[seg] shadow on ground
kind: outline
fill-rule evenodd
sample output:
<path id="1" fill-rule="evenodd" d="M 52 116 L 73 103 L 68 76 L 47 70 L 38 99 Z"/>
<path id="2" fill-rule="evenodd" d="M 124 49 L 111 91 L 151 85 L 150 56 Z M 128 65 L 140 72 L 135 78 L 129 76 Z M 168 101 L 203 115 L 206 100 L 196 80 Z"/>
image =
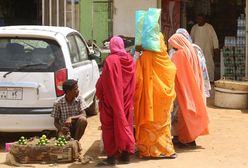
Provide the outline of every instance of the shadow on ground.
<path id="1" fill-rule="evenodd" d="M 100 149 L 100 140 L 96 140 L 85 153 L 84 156 L 85 158 L 89 158 L 90 161 L 88 163 L 84 164 L 79 162 L 80 163 L 75 162 L 68 166 L 68 168 L 81 168 L 82 166 L 86 168 L 91 167 L 95 167 L 99 160 L 99 157 L 102 155 Z"/>

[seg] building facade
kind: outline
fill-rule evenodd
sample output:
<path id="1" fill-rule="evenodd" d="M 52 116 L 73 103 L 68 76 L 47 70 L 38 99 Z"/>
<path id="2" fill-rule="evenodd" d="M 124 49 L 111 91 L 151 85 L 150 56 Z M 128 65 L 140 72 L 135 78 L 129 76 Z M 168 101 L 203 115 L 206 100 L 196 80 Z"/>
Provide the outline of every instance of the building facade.
<path id="1" fill-rule="evenodd" d="M 208 17 L 208 21 L 212 24 L 216 31 L 219 38 L 220 47 L 224 47 L 224 40 L 226 36 L 235 36 L 237 32 L 237 19 L 240 14 L 246 14 L 248 9 L 247 4 L 248 0 L 238 0 L 234 1 L 218 0 L 134 0 L 53 0 L 0 0 L 0 26 L 11 25 L 40 25 L 63 26 L 71 27 L 81 32 L 87 40 L 95 40 L 100 47 L 103 41 L 114 35 L 121 35 L 129 37 L 135 37 L 135 12 L 138 10 L 145 10 L 151 7 L 157 7 L 162 9 L 161 18 L 161 30 L 167 39 L 174 33 L 177 28 L 184 27 L 190 31 L 191 28 L 194 23 L 194 18 L 197 13 L 205 13 Z M 246 77 L 248 73 L 248 58 L 246 60 Z M 246 16 L 246 35 L 248 30 L 248 22 Z M 246 58 L 248 54 L 248 48 L 246 48 Z M 246 38 L 246 45 L 247 43 L 247 35 Z"/>

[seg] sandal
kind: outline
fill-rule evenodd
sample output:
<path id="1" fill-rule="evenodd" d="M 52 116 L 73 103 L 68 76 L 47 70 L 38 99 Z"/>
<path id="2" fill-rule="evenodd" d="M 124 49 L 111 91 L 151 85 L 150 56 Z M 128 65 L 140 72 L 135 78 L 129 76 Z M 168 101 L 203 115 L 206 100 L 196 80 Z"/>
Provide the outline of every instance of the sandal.
<path id="1" fill-rule="evenodd" d="M 159 158 L 171 159 L 175 159 L 177 157 L 176 153 L 173 154 L 169 156 L 166 156 L 162 154 L 157 157 Z"/>
<path id="2" fill-rule="evenodd" d="M 115 166 L 116 165 L 116 161 L 115 157 L 108 157 L 108 158 L 103 160 L 96 165 L 97 167 L 106 166 Z"/>

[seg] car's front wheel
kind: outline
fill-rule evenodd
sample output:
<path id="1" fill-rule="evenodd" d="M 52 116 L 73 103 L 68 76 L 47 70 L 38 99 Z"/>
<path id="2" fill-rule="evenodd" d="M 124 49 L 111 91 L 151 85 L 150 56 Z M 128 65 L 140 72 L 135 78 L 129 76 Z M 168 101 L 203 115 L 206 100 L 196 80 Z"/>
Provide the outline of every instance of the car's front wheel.
<path id="1" fill-rule="evenodd" d="M 97 114 L 98 112 L 98 100 L 97 102 L 96 97 L 94 97 L 93 103 L 86 109 L 85 109 L 87 116 L 92 116 Z"/>

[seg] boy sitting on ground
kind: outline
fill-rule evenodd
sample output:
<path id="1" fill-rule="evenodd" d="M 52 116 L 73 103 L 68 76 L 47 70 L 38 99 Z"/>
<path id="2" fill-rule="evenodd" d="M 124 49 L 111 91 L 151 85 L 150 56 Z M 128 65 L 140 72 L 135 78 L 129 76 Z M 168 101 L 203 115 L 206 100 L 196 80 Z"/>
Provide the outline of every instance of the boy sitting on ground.
<path id="1" fill-rule="evenodd" d="M 66 94 L 54 104 L 54 109 L 52 113 L 52 117 L 54 117 L 54 124 L 58 131 L 58 133 L 65 135 L 67 139 L 70 139 L 70 137 L 74 138 L 74 139 L 79 141 L 83 135 L 85 131 L 87 124 L 86 114 L 84 110 L 85 106 L 85 102 L 77 95 L 79 95 L 79 91 L 77 81 L 72 79 L 69 79 L 63 83 L 63 90 Z"/>

